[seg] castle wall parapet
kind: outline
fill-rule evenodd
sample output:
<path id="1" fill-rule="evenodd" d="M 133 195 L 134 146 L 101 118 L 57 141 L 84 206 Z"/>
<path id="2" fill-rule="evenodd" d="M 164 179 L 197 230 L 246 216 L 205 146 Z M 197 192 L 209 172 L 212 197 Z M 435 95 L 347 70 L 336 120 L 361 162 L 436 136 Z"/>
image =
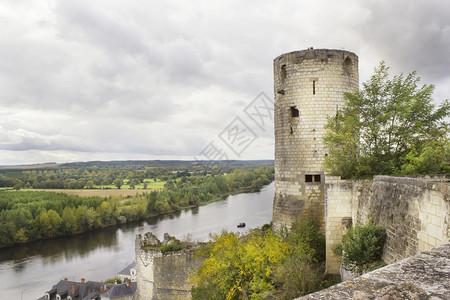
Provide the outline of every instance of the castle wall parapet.
<path id="1" fill-rule="evenodd" d="M 387 263 L 392 263 L 449 242 L 450 238 L 450 200 L 449 191 L 450 175 L 435 175 L 433 176 L 375 176 L 373 181 L 365 180 L 343 180 L 333 177 L 326 183 L 326 237 L 327 273 L 339 273 L 339 260 L 333 252 L 334 248 L 348 228 L 357 222 L 363 224 L 372 222 L 385 228 L 387 232 L 387 238 L 383 254 L 383 260 Z"/>
<path id="2" fill-rule="evenodd" d="M 191 299 L 191 285 L 190 277 L 204 261 L 200 258 L 193 257 L 195 250 L 203 244 L 201 243 L 182 243 L 166 233 L 162 242 L 154 235 L 148 231 L 143 237 L 139 233 L 136 237 L 136 254 L 137 286 L 138 286 L 136 295 L 138 300 L 151 300 L 162 299 L 166 300 L 177 299 Z M 161 251 L 163 245 L 172 244 L 182 245 L 182 249 L 175 251 Z"/>

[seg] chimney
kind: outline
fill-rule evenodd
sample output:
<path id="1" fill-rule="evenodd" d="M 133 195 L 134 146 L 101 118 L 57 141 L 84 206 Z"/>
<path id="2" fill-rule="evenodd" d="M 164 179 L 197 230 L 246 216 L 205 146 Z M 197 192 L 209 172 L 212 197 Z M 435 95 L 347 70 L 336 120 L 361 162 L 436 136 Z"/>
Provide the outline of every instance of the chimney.
<path id="1" fill-rule="evenodd" d="M 132 287 L 131 279 L 128 278 L 128 286 L 131 287 Z"/>
<path id="2" fill-rule="evenodd" d="M 68 280 L 67 276 L 65 279 L 64 277 L 64 281 L 68 281 Z"/>
<path id="3" fill-rule="evenodd" d="M 81 283 L 84 284 L 85 284 L 85 278 L 81 278 Z"/>
<path id="4" fill-rule="evenodd" d="M 72 295 L 75 294 L 75 289 L 76 287 L 74 283 L 72 285 Z"/>
<path id="5" fill-rule="evenodd" d="M 101 288 L 100 286 L 100 293 L 103 293 L 104 291 L 103 285 Z"/>

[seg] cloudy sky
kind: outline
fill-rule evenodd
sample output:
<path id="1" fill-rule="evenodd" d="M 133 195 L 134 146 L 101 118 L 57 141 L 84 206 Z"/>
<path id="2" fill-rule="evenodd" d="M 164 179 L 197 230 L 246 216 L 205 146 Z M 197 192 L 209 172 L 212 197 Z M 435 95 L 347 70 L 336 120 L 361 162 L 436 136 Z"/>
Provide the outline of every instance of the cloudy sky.
<path id="1" fill-rule="evenodd" d="M 354 52 L 359 56 L 360 82 L 367 80 L 378 63 L 384 59 L 393 74 L 406 73 L 416 70 L 424 83 L 436 84 L 434 97 L 437 104 L 450 96 L 450 1 L 436 0 L 370 0 L 232 1 L 95 0 L 5 0 L 0 3 L 0 165 L 97 160 L 152 159 L 204 159 L 213 155 L 237 159 L 273 159 L 273 130 L 269 118 L 251 119 L 255 104 L 268 104 L 273 96 L 272 60 L 280 54 L 309 47 L 343 49 Z M 229 129 L 238 124 L 252 133 L 236 146 L 230 145 Z M 259 105 L 261 116 L 268 112 Z"/>

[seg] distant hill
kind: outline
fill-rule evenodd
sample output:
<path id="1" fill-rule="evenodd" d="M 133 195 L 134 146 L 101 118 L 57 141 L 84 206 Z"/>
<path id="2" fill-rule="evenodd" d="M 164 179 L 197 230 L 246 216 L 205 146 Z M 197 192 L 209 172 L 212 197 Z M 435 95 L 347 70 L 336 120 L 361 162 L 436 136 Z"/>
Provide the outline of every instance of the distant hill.
<path id="1" fill-rule="evenodd" d="M 219 161 L 198 161 L 176 160 L 127 160 L 125 161 L 95 161 L 81 162 L 67 163 L 59 165 L 59 167 L 69 167 L 73 168 L 84 167 L 139 167 L 145 166 L 152 167 L 184 166 L 188 165 L 211 164 L 216 164 L 220 166 L 248 166 L 273 165 L 275 160 L 241 160 Z"/>
<path id="2" fill-rule="evenodd" d="M 105 168 L 124 167 L 182 167 L 199 165 L 206 164 L 204 165 L 213 164 L 219 166 L 242 167 L 247 166 L 270 166 L 274 164 L 274 160 L 241 160 L 219 161 L 203 161 L 173 160 L 125 160 L 123 161 L 91 161 L 83 162 L 61 163 L 50 162 L 39 164 L 18 165 L 10 166 L 0 166 L 0 170 L 5 171 L 7 170 L 16 171 L 35 169 L 68 168 L 95 167 Z"/>
<path id="3" fill-rule="evenodd" d="M 60 164 L 53 162 L 47 162 L 49 163 L 34 164 L 22 165 L 4 166 L 0 166 L 0 169 L 3 170 L 22 170 L 37 169 L 41 169 L 58 167 L 62 164 Z"/>

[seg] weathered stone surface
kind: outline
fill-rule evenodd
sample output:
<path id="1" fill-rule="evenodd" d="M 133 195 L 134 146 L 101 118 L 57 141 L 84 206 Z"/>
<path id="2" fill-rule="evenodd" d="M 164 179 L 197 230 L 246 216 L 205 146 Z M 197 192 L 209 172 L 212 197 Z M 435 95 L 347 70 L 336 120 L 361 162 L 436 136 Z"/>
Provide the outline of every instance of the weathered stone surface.
<path id="1" fill-rule="evenodd" d="M 148 248 L 148 246 L 158 246 L 172 242 L 175 238 L 167 234 L 164 235 L 164 241 L 160 242 L 158 238 L 151 233 L 146 233 L 143 240 L 141 235 L 137 235 L 136 240 L 136 256 L 137 286 L 136 299 L 141 300 L 152 300 L 191 299 L 191 291 L 192 285 L 189 279 L 190 275 L 202 264 L 203 260 L 195 258 L 193 256 L 195 249 L 201 245 L 197 243 L 193 244 L 184 244 L 185 249 L 178 251 L 163 253 L 157 249 Z"/>
<path id="2" fill-rule="evenodd" d="M 387 232 L 387 238 L 383 253 L 383 260 L 387 263 L 392 263 L 440 245 L 450 242 L 450 235 L 449 226 L 450 218 L 449 175 L 435 175 L 433 176 L 375 176 L 374 181 L 362 180 L 358 181 L 342 180 L 336 177 L 327 176 L 325 185 L 326 189 L 326 238 L 327 272 L 338 274 L 339 266 L 339 259 L 333 254 L 333 249 L 347 229 L 348 218 L 352 217 L 352 223 L 360 223 L 364 224 L 370 221 L 385 228 Z"/>
<path id="3" fill-rule="evenodd" d="M 363 275 L 351 281 L 344 282 L 324 290 L 298 298 L 302 300 L 313 299 L 334 299 L 338 300 L 357 299 L 393 300 L 402 299 L 420 300 L 427 299 L 434 300 L 441 299 L 450 300 L 450 244 L 446 244 L 424 252 Z"/>
<path id="4" fill-rule="evenodd" d="M 358 57 L 353 53 L 341 50 L 311 49 L 283 54 L 274 60 L 274 83 L 275 107 L 274 111 L 275 125 L 275 194 L 273 214 L 274 229 L 278 229 L 283 225 L 289 226 L 294 221 L 301 219 L 315 219 L 321 230 L 325 233 L 325 214 L 324 171 L 323 162 L 327 152 L 322 141 L 324 126 L 327 122 L 327 117 L 335 115 L 338 109 L 342 108 L 345 104 L 344 92 L 352 92 L 358 88 Z"/>

